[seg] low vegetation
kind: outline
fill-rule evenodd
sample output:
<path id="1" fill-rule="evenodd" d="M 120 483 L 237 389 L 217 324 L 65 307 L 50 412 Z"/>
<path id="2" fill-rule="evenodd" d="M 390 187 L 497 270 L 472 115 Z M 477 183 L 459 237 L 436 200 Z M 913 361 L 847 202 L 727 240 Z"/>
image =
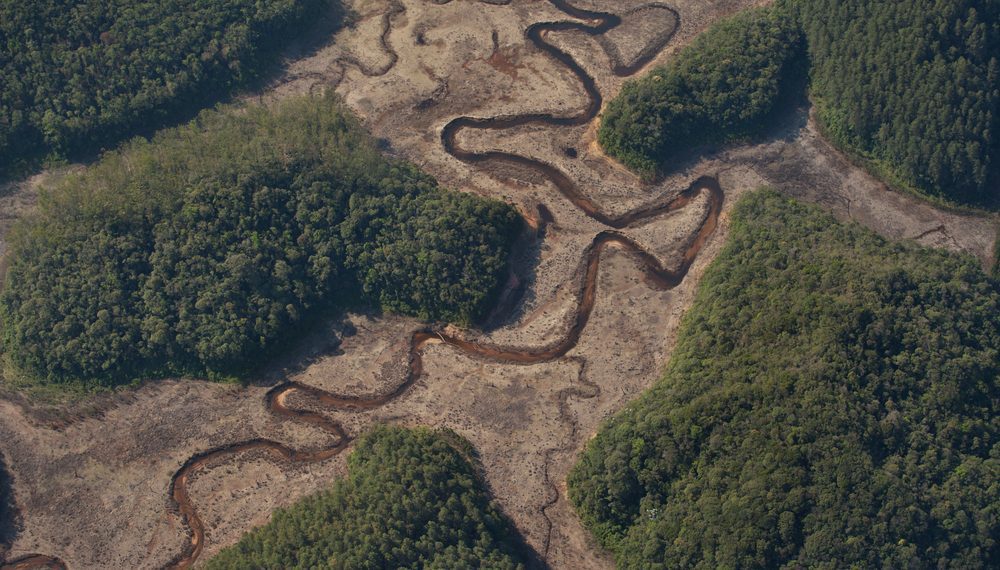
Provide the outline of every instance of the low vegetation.
<path id="1" fill-rule="evenodd" d="M 66 0 L 0 1 L 0 117 L 0 176 L 31 154 L 89 152 L 139 129 L 158 126 L 171 113 L 210 101 L 255 78 L 261 66 L 289 36 L 334 0 L 120 0 L 79 2 Z"/>
<path id="2" fill-rule="evenodd" d="M 800 205 L 768 190 L 744 198 L 735 208 L 730 242 L 706 273 L 694 305 L 683 324 L 679 342 L 662 381 L 606 424 L 589 444 L 569 478 L 569 497 L 600 543 L 614 552 L 620 568 L 886 568 L 994 568 L 1000 565 L 1000 354 L 1000 292 L 974 259 L 904 243 L 891 243 L 856 225 L 840 224 L 814 207 Z"/>
<path id="3" fill-rule="evenodd" d="M 1000 2 L 973 0 L 916 0 L 905 2 L 885 2 L 877 0 L 788 0 L 788 4 L 807 37 L 812 70 L 812 92 L 824 130 L 837 143 L 876 162 L 893 176 L 930 194 L 966 202 L 996 204 L 1000 198 L 997 190 L 1000 168 Z"/>
<path id="4" fill-rule="evenodd" d="M 38 212 L 22 221 L 10 235 L 10 264 L 0 301 L 5 351 L 16 369 L 50 384 L 82 380 L 88 385 L 112 385 L 138 378 L 169 374 L 237 375 L 257 363 L 319 310 L 363 302 L 426 319 L 471 323 L 485 311 L 504 276 L 507 256 L 521 220 L 511 206 L 466 194 L 447 192 L 410 164 L 385 158 L 355 120 L 331 97 L 286 100 L 273 109 L 254 107 L 205 112 L 191 124 L 159 133 L 152 141 L 137 140 L 41 195 Z"/>
<path id="5" fill-rule="evenodd" d="M 744 136 L 763 126 L 789 81 L 801 44 L 798 30 L 782 12 L 774 9 L 758 9 L 745 12 L 717 24 L 701 35 L 668 64 L 652 71 L 648 76 L 628 83 L 603 113 L 598 141 L 608 153 L 644 174 L 651 176 L 662 161 L 693 145 Z"/>
<path id="6" fill-rule="evenodd" d="M 349 475 L 328 490 L 275 513 L 270 523 L 247 534 L 239 543 L 221 552 L 205 566 L 210 569 L 303 569 L 322 568 L 341 569 L 419 568 L 435 569 L 476 568 L 501 570 L 525 567 L 514 528 L 489 497 L 479 476 L 468 460 L 469 445 L 451 432 L 381 427 L 360 439 L 348 460 Z"/>

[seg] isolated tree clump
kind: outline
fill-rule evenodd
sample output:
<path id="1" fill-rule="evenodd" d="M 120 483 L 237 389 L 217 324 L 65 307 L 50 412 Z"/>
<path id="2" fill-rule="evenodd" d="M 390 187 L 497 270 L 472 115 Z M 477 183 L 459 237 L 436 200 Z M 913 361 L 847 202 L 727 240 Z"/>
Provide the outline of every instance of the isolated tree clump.
<path id="1" fill-rule="evenodd" d="M 111 385 L 139 378 L 169 374 L 238 375 L 262 360 L 317 311 L 365 302 L 411 316 L 469 324 L 485 313 L 505 275 L 507 256 L 521 220 L 510 205 L 444 189 L 410 164 L 385 158 L 359 124 L 331 97 L 307 97 L 286 101 L 271 109 L 254 106 L 205 112 L 189 125 L 161 132 L 151 141 L 137 140 L 41 195 L 38 212 L 18 224 L 10 236 L 10 264 L 0 302 L 5 350 L 18 370 L 47 382 L 82 380 L 89 385 Z"/>
<path id="2" fill-rule="evenodd" d="M 519 547 L 515 529 L 490 498 L 484 484 L 467 458 L 472 446 L 451 432 L 385 427 L 379 427 L 358 440 L 348 460 L 349 476 L 334 483 L 332 488 L 276 512 L 270 523 L 245 535 L 239 543 L 222 551 L 205 566 L 210 569 L 347 569 L 354 570 L 395 568 L 516 570 L 524 567 L 523 550 Z"/>
<path id="3" fill-rule="evenodd" d="M 620 568 L 849 568 L 996 568 L 1000 559 L 1000 291 L 973 258 L 886 240 L 859 226 L 841 224 L 815 207 L 800 205 L 770 190 L 745 197 L 735 209 L 730 240 L 706 274 L 664 376 L 653 388 L 603 426 L 569 476 L 569 496 L 588 528 L 616 557 Z"/>
<path id="4" fill-rule="evenodd" d="M 712 26 L 668 63 L 653 70 L 649 75 L 626 84 L 619 95 L 609 103 L 602 116 L 598 139 L 603 148 L 611 155 L 644 174 L 651 175 L 664 160 L 693 145 L 745 136 L 762 127 L 788 83 L 789 75 L 802 48 L 798 29 L 781 11 L 767 8 L 747 11 Z"/>

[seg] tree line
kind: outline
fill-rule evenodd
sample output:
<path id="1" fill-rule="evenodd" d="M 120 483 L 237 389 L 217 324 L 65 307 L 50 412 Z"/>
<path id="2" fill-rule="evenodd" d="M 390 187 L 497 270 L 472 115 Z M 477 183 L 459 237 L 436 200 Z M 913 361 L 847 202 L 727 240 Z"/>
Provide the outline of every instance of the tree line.
<path id="1" fill-rule="evenodd" d="M 13 492 L 11 476 L 7 471 L 3 456 L 0 454 L 0 563 L 6 560 L 7 553 L 17 533 L 18 515 Z"/>
<path id="2" fill-rule="evenodd" d="M 110 0 L 98 1 L 40 0 L 29 2 L 6 0 L 0 2 L 0 115 L 0 175 L 8 174 L 33 156 L 49 153 L 60 155 L 90 151 L 115 142 L 138 129 L 156 127 L 170 115 L 217 98 L 257 77 L 260 68 L 289 37 L 289 32 L 299 29 L 334 0 Z"/>
<path id="3" fill-rule="evenodd" d="M 874 0 L 786 0 L 808 39 L 813 94 L 819 119 L 834 142 L 875 161 L 901 181 L 931 194 L 965 202 L 995 205 L 1000 197 L 996 184 L 1000 181 L 1000 3 L 995 0 L 918 0 L 906 2 L 882 2 Z"/>
<path id="4" fill-rule="evenodd" d="M 117 384 L 139 378 L 176 374 L 239 375 L 263 359 L 312 317 L 328 309 L 367 304 L 429 320 L 444 320 L 468 325 L 484 314 L 505 277 L 508 252 L 520 228 L 520 219 L 511 205 L 440 188 L 433 179 L 406 162 L 386 158 L 356 120 L 332 96 L 291 99 L 270 108 L 255 106 L 206 111 L 190 124 L 160 132 L 150 141 L 138 139 L 40 195 L 38 211 L 17 224 L 10 236 L 10 263 L 0 301 L 5 351 L 16 369 L 50 384 L 81 381 L 90 386 Z"/>
<path id="5" fill-rule="evenodd" d="M 764 127 L 777 101 L 793 84 L 802 42 L 798 29 L 783 11 L 766 8 L 746 11 L 716 24 L 700 35 L 667 64 L 657 68 L 645 77 L 626 83 L 619 95 L 610 101 L 602 116 L 597 140 L 608 153 L 648 177 L 652 177 L 659 165 L 682 151 L 698 144 L 723 141 L 746 136 Z"/>
<path id="6" fill-rule="evenodd" d="M 481 479 L 468 459 L 472 447 L 453 432 L 379 426 L 358 440 L 348 460 L 349 476 L 332 484 L 331 488 L 274 513 L 271 523 L 247 533 L 236 545 L 226 549 L 206 564 L 208 569 L 345 569 L 356 570 L 392 568 L 437 569 L 478 568 L 496 570 L 524 568 L 523 548 L 512 524 L 490 498 Z"/>
<path id="7" fill-rule="evenodd" d="M 760 191 L 740 200 L 734 211 L 730 240 L 705 275 L 663 379 L 600 429 L 569 476 L 569 496 L 588 528 L 615 556 L 620 568 L 995 568 L 1000 562 L 1000 352 L 1000 290 L 973 258 L 883 239 L 855 224 L 840 224 L 816 207 L 800 205 L 772 191 Z"/>
<path id="8" fill-rule="evenodd" d="M 782 0 L 770 8 L 746 12 L 715 25 L 667 64 L 626 86 L 604 111 L 598 139 L 607 152 L 647 177 L 676 158 L 679 151 L 703 142 L 738 138 L 764 126 L 782 88 L 807 73 L 819 121 L 834 143 L 865 159 L 890 181 L 953 201 L 995 206 L 1000 197 L 996 190 L 1000 174 L 1000 3 L 993 0 L 921 0 L 910 2 L 884 2 L 873 0 Z"/>

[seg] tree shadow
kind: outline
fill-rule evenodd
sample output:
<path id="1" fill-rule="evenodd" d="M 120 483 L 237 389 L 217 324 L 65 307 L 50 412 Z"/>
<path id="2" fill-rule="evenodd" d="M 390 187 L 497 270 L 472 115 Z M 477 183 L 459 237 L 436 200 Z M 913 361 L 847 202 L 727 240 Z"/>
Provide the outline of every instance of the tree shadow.
<path id="1" fill-rule="evenodd" d="M 542 555 L 528 543 L 509 515 L 500 505 L 488 477 L 478 449 L 469 441 L 450 428 L 436 428 L 436 433 L 464 458 L 472 468 L 476 478 L 490 500 L 502 514 L 508 526 L 509 531 L 503 542 L 505 547 L 524 563 L 526 570 L 543 570 L 549 568 Z"/>
<path id="2" fill-rule="evenodd" d="M 298 332 L 290 335 L 282 342 L 274 347 L 253 371 L 243 376 L 242 383 L 247 386 L 270 387 L 285 381 L 327 357 L 344 354 L 341 348 L 342 340 L 355 335 L 358 331 L 349 318 L 348 311 L 359 312 L 357 307 L 338 307 L 325 310 L 297 327 Z M 363 308 L 360 312 L 375 320 L 382 314 L 373 308 L 367 309 Z"/>
<path id="3" fill-rule="evenodd" d="M 13 486 L 13 480 L 7 469 L 2 455 L 0 455 L 0 562 L 5 561 L 8 550 L 16 537 L 20 529 L 20 514 L 14 501 Z"/>
<path id="4" fill-rule="evenodd" d="M 266 46 L 253 58 L 245 62 L 249 68 L 257 67 L 255 73 L 244 81 L 229 86 L 227 78 L 206 80 L 205 84 L 192 86 L 189 94 L 166 102 L 147 113 L 134 124 L 118 128 L 97 129 L 87 141 L 79 143 L 80 147 L 66 152 L 66 156 L 55 158 L 50 149 L 42 148 L 16 158 L 7 164 L 0 162 L 0 192 L 9 193 L 13 187 L 12 183 L 37 173 L 50 162 L 62 163 L 66 161 L 88 164 L 95 162 L 105 152 L 116 149 L 129 140 L 138 137 L 149 138 L 161 130 L 185 124 L 193 120 L 203 111 L 218 105 L 232 102 L 239 96 L 262 90 L 280 80 L 292 61 L 312 56 L 332 42 L 336 32 L 355 23 L 358 14 L 344 7 L 340 0 L 327 2 L 312 15 L 307 17 L 299 30 L 291 29 L 286 32 L 293 40 L 264 39 Z"/>
<path id="5" fill-rule="evenodd" d="M 538 204 L 540 225 L 536 231 L 526 224 L 514 245 L 510 255 L 507 282 L 496 296 L 491 310 L 478 324 L 478 328 L 486 334 L 518 322 L 525 314 L 526 308 L 535 297 L 535 284 L 537 280 L 537 270 L 546 233 L 550 224 L 551 215 L 543 204 Z"/>
<path id="6" fill-rule="evenodd" d="M 808 95 L 809 77 L 809 64 L 808 55 L 803 52 L 787 64 L 789 69 L 779 89 L 779 93 L 770 111 L 753 124 L 736 133 L 720 138 L 707 133 L 698 138 L 708 142 L 699 143 L 686 147 L 675 147 L 660 159 L 653 182 L 658 182 L 670 175 L 690 169 L 706 157 L 737 146 L 762 144 L 777 141 L 792 142 L 808 124 L 810 104 Z"/>

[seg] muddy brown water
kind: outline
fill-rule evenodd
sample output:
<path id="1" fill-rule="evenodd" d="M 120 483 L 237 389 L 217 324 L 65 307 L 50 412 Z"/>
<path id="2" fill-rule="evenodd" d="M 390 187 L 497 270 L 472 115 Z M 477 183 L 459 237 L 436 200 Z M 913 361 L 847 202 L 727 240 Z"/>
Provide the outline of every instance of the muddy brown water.
<path id="1" fill-rule="evenodd" d="M 268 439 L 258 438 L 210 449 L 189 458 L 172 476 L 169 488 L 171 506 L 191 532 L 187 546 L 168 563 L 166 568 L 190 568 L 205 549 L 205 528 L 187 488 L 193 474 L 200 469 L 233 456 L 261 450 L 280 462 L 310 463 L 328 460 L 347 449 L 352 439 L 340 423 L 320 413 L 289 406 L 288 397 L 296 392 L 328 411 L 376 409 L 406 394 L 423 374 L 422 348 L 432 343 L 444 343 L 470 357 L 508 364 L 527 365 L 549 362 L 563 357 L 576 347 L 594 309 L 601 255 L 607 247 L 615 245 L 634 257 L 645 272 L 647 285 L 664 291 L 680 285 L 710 235 L 715 231 L 725 196 L 715 177 L 701 177 L 676 197 L 664 203 L 645 206 L 617 216 L 608 215 L 555 166 L 532 158 L 496 151 L 477 153 L 462 149 L 456 139 L 462 129 L 504 130 L 532 123 L 554 126 L 581 126 L 595 119 L 604 101 L 593 79 L 570 55 L 545 40 L 548 32 L 577 31 L 597 37 L 620 25 L 622 19 L 614 14 L 580 9 L 563 0 L 549 0 L 561 12 L 594 25 L 567 21 L 535 23 L 526 29 L 525 36 L 535 46 L 567 67 L 579 80 L 590 101 L 584 113 L 577 115 L 528 114 L 488 118 L 458 117 L 445 126 L 440 137 L 446 152 L 467 164 L 511 163 L 534 170 L 553 183 L 559 192 L 590 217 L 612 229 L 598 233 L 584 254 L 581 279 L 571 325 L 562 340 L 542 348 L 508 348 L 480 343 L 429 328 L 411 335 L 406 379 L 389 393 L 365 397 L 339 395 L 293 381 L 281 383 L 268 391 L 263 399 L 267 411 L 281 419 L 311 425 L 331 435 L 335 443 L 315 450 L 298 450 Z M 668 269 L 636 242 L 617 231 L 684 208 L 703 193 L 708 193 L 709 209 L 697 232 L 690 238 L 678 269 Z M 40 568 L 66 569 L 65 564 L 57 558 L 43 555 L 28 555 L 5 564 L 1 570 Z M 614 61 L 613 72 L 621 77 L 636 73 L 672 40 L 672 33 L 629 65 Z M 543 223 L 552 223 L 550 210 L 540 210 Z M 680 15 L 671 9 L 679 23 Z"/>
<path id="2" fill-rule="evenodd" d="M 679 268 L 672 270 L 663 267 L 656 258 L 631 239 L 615 231 L 603 231 L 595 237 L 585 256 L 584 278 L 577 294 L 578 303 L 572 325 L 562 340 L 549 347 L 538 349 L 513 349 L 478 343 L 437 330 L 418 331 L 411 336 L 408 369 L 405 380 L 391 392 L 370 397 L 360 397 L 339 395 L 293 381 L 285 382 L 271 389 L 265 396 L 265 405 L 268 411 L 280 418 L 312 425 L 334 436 L 336 443 L 329 447 L 312 451 L 300 451 L 270 440 L 256 439 L 228 445 L 201 453 L 191 458 L 175 473 L 170 486 L 170 494 L 177 511 L 192 531 L 188 548 L 168 564 L 168 568 L 189 568 L 204 550 L 205 529 L 187 490 L 190 475 L 199 468 L 228 457 L 262 449 L 279 460 L 297 463 L 309 463 L 328 460 L 348 448 L 351 438 L 339 423 L 322 414 L 289 407 L 286 403 L 287 397 L 296 391 L 331 411 L 376 409 L 403 396 L 423 374 L 422 348 L 431 343 L 444 343 L 471 357 L 502 363 L 528 365 L 549 362 L 563 357 L 577 345 L 594 308 L 601 254 L 610 245 L 615 244 L 636 257 L 645 272 L 648 286 L 663 290 L 674 288 L 682 282 L 708 237 L 714 232 L 723 203 L 723 194 L 716 178 L 705 177 L 696 181 L 681 197 L 665 205 L 660 214 L 684 208 L 692 198 L 704 192 L 709 194 L 710 210 L 686 249 Z"/>
<path id="3" fill-rule="evenodd" d="M 30 554 L 9 561 L 0 566 L 0 570 L 28 570 L 41 569 L 66 570 L 67 567 L 63 561 L 58 558 L 46 555 Z"/>

